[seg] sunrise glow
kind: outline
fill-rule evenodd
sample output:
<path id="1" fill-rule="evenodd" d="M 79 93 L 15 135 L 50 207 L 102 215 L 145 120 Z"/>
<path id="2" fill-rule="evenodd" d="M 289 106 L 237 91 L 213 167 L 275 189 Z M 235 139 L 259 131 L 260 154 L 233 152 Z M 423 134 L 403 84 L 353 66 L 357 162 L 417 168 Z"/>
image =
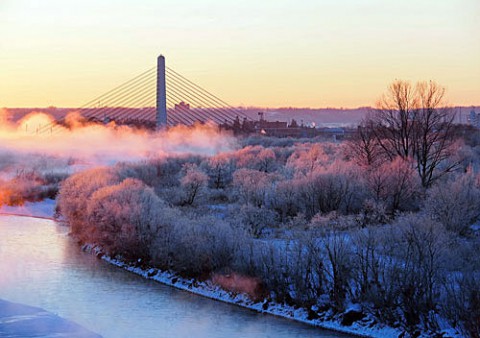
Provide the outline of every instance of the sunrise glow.
<path id="1" fill-rule="evenodd" d="M 314 107 L 353 107 L 373 105 L 378 96 L 392 80 L 399 78 L 413 81 L 433 79 L 447 87 L 449 103 L 460 105 L 475 105 L 480 103 L 480 45 L 478 35 L 480 31 L 480 3 L 476 0 L 420 0 L 392 1 L 388 0 L 260 1 L 247 0 L 240 2 L 212 0 L 199 2 L 191 0 L 172 1 L 56 0 L 8 0 L 0 2 L 0 75 L 0 107 L 40 107 L 52 105 L 63 107 L 77 107 L 154 65 L 156 56 L 161 53 L 167 56 L 167 64 L 234 105 L 273 107 L 285 106 Z"/>

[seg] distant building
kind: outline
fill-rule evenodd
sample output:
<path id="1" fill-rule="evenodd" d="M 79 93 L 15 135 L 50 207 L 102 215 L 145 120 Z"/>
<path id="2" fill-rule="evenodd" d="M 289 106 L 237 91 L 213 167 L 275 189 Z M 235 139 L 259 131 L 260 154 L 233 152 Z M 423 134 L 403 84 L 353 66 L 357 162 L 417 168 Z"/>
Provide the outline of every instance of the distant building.
<path id="1" fill-rule="evenodd" d="M 235 119 L 231 128 L 226 124 L 222 127 L 228 129 L 233 129 L 235 134 L 259 134 L 267 136 L 282 137 L 314 137 L 318 135 L 318 131 L 315 127 L 305 126 L 303 124 L 299 125 L 294 118 L 290 123 L 282 121 L 269 121 L 265 119 L 264 112 L 258 112 L 259 120 L 256 121 L 248 120 L 245 117 L 241 123 L 238 117 Z"/>
<path id="2" fill-rule="evenodd" d="M 182 101 L 180 102 L 174 106 L 175 111 L 188 111 L 190 109 L 190 105 L 189 104 L 184 102 L 185 101 Z"/>

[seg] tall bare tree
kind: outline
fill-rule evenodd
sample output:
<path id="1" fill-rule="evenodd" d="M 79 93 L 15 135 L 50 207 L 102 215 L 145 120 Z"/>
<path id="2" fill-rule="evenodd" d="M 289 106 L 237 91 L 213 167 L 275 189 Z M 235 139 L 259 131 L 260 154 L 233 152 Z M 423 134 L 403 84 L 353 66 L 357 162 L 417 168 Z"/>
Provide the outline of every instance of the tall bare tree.
<path id="1" fill-rule="evenodd" d="M 390 85 L 377 104 L 377 109 L 370 117 L 371 122 L 378 143 L 383 150 L 386 156 L 392 160 L 396 157 L 399 156 L 405 159 L 413 155 L 414 149 L 414 128 L 418 106 L 418 100 L 415 89 L 410 82 L 397 80 Z"/>
<path id="2" fill-rule="evenodd" d="M 363 122 L 363 126 L 368 126 L 367 131 L 374 135 L 375 142 L 382 154 L 391 160 L 400 157 L 406 160 L 413 159 L 423 187 L 429 187 L 439 177 L 455 169 L 459 163 L 446 161 L 454 152 L 456 138 L 454 130 L 454 113 L 452 109 L 447 107 L 444 102 L 445 89 L 433 81 L 427 82 L 420 82 L 413 86 L 409 81 L 396 80 L 388 88 L 377 104 L 377 109 Z M 368 159 L 371 155 L 371 150 L 376 148 L 371 144 L 365 142 L 366 128 L 359 128 L 360 135 L 357 136 L 358 148 L 370 164 Z"/>
<path id="3" fill-rule="evenodd" d="M 382 151 L 382 148 L 377 141 L 374 122 L 368 117 L 361 122 L 351 140 L 347 144 L 347 152 L 349 156 L 352 156 L 356 163 L 360 166 L 372 167 L 379 163 L 381 159 L 384 155 Z"/>
<path id="4" fill-rule="evenodd" d="M 416 114 L 414 138 L 413 142 L 414 148 L 414 154 L 417 165 L 417 169 L 424 187 L 429 187 L 434 180 L 446 173 L 451 171 L 459 165 L 458 161 L 446 164 L 446 160 L 452 155 L 455 150 L 455 143 L 456 139 L 453 123 L 455 115 L 452 109 L 443 104 L 445 89 L 434 82 L 430 81 L 417 83 L 416 90 L 419 105 Z"/>

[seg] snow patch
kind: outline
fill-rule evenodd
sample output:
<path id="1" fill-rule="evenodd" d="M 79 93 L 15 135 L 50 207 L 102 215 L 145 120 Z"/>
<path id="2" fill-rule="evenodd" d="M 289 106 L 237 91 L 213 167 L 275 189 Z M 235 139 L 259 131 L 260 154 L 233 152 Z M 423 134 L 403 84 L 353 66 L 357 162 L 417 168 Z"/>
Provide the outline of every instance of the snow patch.
<path id="1" fill-rule="evenodd" d="M 12 215 L 21 216 L 26 216 L 40 218 L 45 218 L 52 219 L 55 211 L 55 200 L 50 199 L 46 199 L 39 202 L 25 202 L 25 204 L 21 206 L 10 206 L 4 205 L 0 207 L 0 214 Z"/>
<path id="2" fill-rule="evenodd" d="M 265 301 L 259 302 L 252 301 L 247 295 L 224 290 L 210 280 L 204 281 L 183 278 L 171 271 L 164 271 L 153 268 L 143 268 L 129 264 L 119 259 L 99 254 L 100 249 L 96 246 L 89 246 L 87 245 L 82 248 L 96 255 L 111 264 L 141 276 L 175 288 L 216 300 L 250 309 L 261 313 L 265 313 L 293 320 L 325 329 L 345 333 L 352 334 L 361 337 L 397 337 L 401 335 L 403 331 L 375 323 L 372 325 L 367 325 L 370 323 L 355 323 L 348 327 L 341 326 L 341 315 L 333 316 L 324 316 L 330 318 L 325 318 L 309 319 L 309 310 L 302 308 L 297 308 L 288 305 Z M 352 309 L 359 309 L 356 305 L 352 305 Z"/>

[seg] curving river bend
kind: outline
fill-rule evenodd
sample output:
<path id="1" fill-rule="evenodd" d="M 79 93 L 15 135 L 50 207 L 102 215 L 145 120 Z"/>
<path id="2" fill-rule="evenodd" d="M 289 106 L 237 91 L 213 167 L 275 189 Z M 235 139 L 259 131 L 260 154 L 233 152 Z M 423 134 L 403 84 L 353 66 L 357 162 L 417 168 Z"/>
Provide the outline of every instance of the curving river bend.
<path id="1" fill-rule="evenodd" d="M 61 226 L 50 220 L 10 216 L 0 216 L 0 298 L 13 302 L 39 307 L 80 324 L 84 327 L 105 337 L 296 337 L 348 337 L 337 333 L 326 331 L 284 319 L 258 313 L 201 297 L 147 280 L 118 268 L 81 251 L 68 235 L 68 228 Z"/>

